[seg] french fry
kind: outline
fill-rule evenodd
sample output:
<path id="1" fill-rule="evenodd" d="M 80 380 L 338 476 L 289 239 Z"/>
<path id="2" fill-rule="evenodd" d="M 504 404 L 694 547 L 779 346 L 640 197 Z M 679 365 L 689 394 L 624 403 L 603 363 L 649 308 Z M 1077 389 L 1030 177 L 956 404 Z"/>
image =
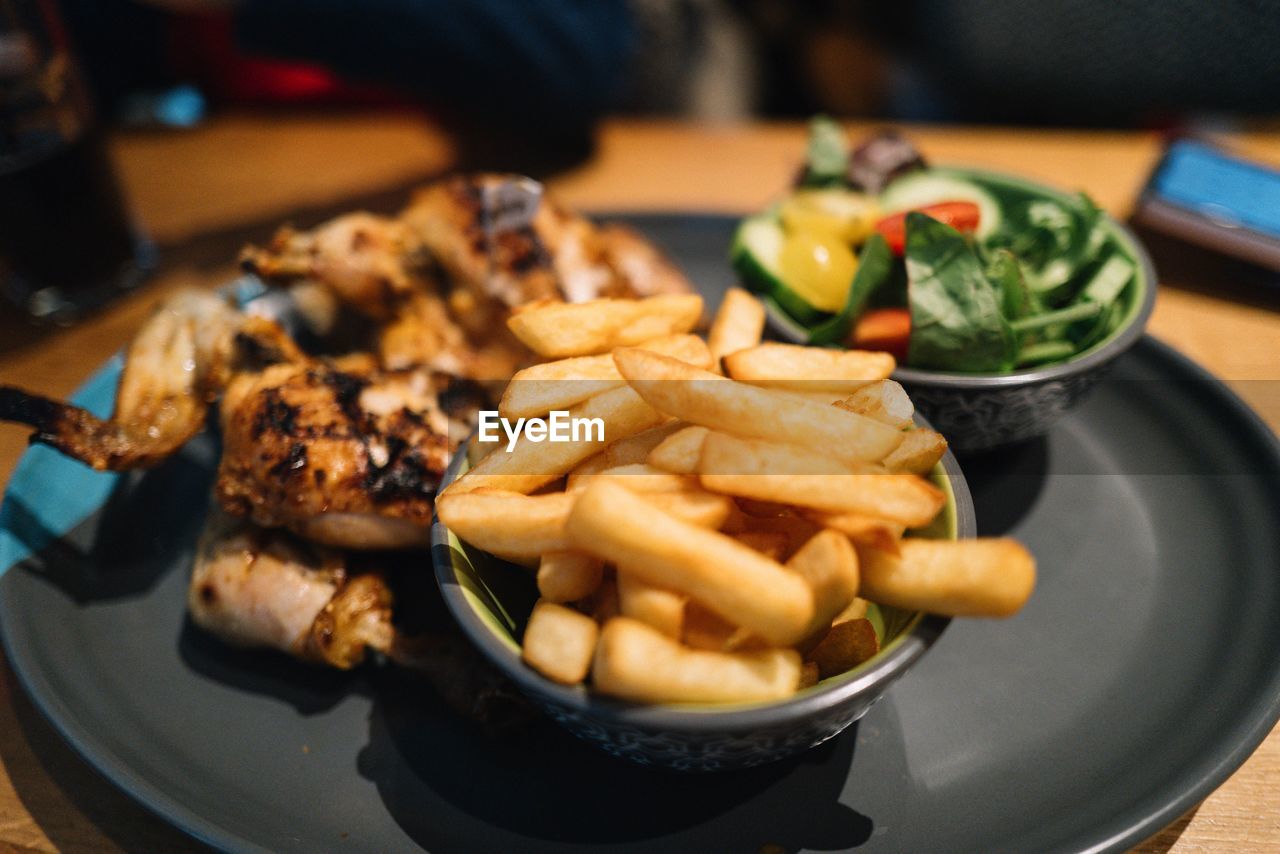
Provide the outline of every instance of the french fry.
<path id="1" fill-rule="evenodd" d="M 892 380 L 885 379 L 862 387 L 846 398 L 835 403 L 836 406 L 893 426 L 900 429 L 910 427 L 913 423 L 914 407 L 908 395 L 901 385 Z"/>
<path id="2" fill-rule="evenodd" d="M 806 660 L 817 664 L 820 680 L 848 671 L 873 657 L 880 649 L 874 628 L 868 619 L 856 619 L 835 624 L 826 635 L 806 656 Z"/>
<path id="3" fill-rule="evenodd" d="M 860 548 L 861 581 L 860 594 L 871 601 L 903 608 L 953 616 L 1005 617 L 1016 613 L 1031 595 L 1035 582 L 1035 561 L 1021 544 L 1007 538 L 945 541 L 908 538 L 902 541 L 897 556 L 876 549 Z"/>
<path id="4" fill-rule="evenodd" d="M 765 324 L 765 311 L 760 301 L 741 288 L 734 287 L 727 290 L 708 333 L 708 344 L 714 365 L 718 367 L 722 358 L 728 354 L 759 345 Z"/>
<path id="5" fill-rule="evenodd" d="M 628 571 L 624 564 L 618 567 L 617 588 L 620 612 L 623 616 L 638 620 L 675 639 L 680 639 L 687 597 L 673 591 L 652 585 L 638 576 Z"/>
<path id="6" fill-rule="evenodd" d="M 571 512 L 565 530 L 573 546 L 627 569 L 650 584 L 686 594 L 727 619 L 754 632 L 771 643 L 786 645 L 800 641 L 813 615 L 813 596 L 807 584 L 781 565 L 722 534 L 687 523 L 615 483 L 595 483 L 582 493 Z"/>
<path id="7" fill-rule="evenodd" d="M 728 376 L 748 383 L 764 383 L 807 391 L 829 391 L 848 394 L 867 384 L 888 378 L 896 366 L 892 356 L 882 352 L 831 349 L 769 342 L 730 354 L 723 359 Z"/>
<path id="8" fill-rule="evenodd" d="M 679 474 L 695 474 L 701 453 L 702 442 L 708 432 L 708 428 L 694 425 L 685 426 L 669 435 L 650 451 L 646 461 L 656 468 Z"/>
<path id="9" fill-rule="evenodd" d="M 499 413 L 503 418 L 542 417 L 554 410 L 566 410 L 592 396 L 626 384 L 609 353 L 590 356 L 583 356 L 536 364 L 517 372 L 508 384 L 499 403 Z M 714 363 L 707 345 L 696 335 L 676 335 L 644 342 L 643 348 L 705 368 L 711 367 Z"/>
<path id="10" fill-rule="evenodd" d="M 436 509 L 440 519 L 456 536 L 477 548 L 507 560 L 523 563 L 535 561 L 544 553 L 563 550 L 569 547 L 562 528 L 574 501 L 574 496 L 562 493 L 531 496 L 498 490 L 483 489 L 466 493 L 446 493 L 437 498 Z"/>
<path id="11" fill-rule="evenodd" d="M 612 443 L 598 453 L 583 461 L 570 472 L 570 476 L 593 473 L 620 466 L 645 463 L 650 452 L 668 437 L 681 429 L 682 425 L 674 419 L 670 419 L 663 423 Z"/>
<path id="12" fill-rule="evenodd" d="M 889 520 L 858 513 L 833 513 L 824 511 L 803 509 L 799 512 L 808 519 L 821 526 L 839 531 L 848 537 L 853 543 L 880 549 L 896 554 L 898 550 L 898 542 L 904 535 L 906 526 Z"/>
<path id="13" fill-rule="evenodd" d="M 832 512 L 875 515 L 913 528 L 930 523 L 945 503 L 945 495 L 936 487 L 916 475 L 877 473 L 872 468 L 843 465 L 822 454 L 799 447 L 736 437 L 714 431 L 705 438 L 699 468 L 701 483 L 709 490 L 741 497 L 761 499 Z"/>
<path id="14" fill-rule="evenodd" d="M 646 463 L 636 463 L 604 469 L 596 473 L 570 474 L 565 489 L 570 492 L 580 491 L 593 482 L 605 479 L 620 480 L 621 484 L 633 491 L 642 492 L 677 492 L 700 489 L 696 476 L 675 474 L 651 466 Z"/>
<path id="15" fill-rule="evenodd" d="M 604 353 L 614 348 L 639 344 L 657 338 L 689 332 L 701 317 L 703 303 L 700 296 L 689 294 L 672 294 L 634 300 L 605 298 L 579 303 L 548 302 L 532 306 L 513 314 L 507 321 L 508 327 L 519 340 L 541 357 L 551 359 Z"/>
<path id="16" fill-rule="evenodd" d="M 540 600 L 535 606 L 525 631 L 522 646 L 522 657 L 525 662 L 549 679 L 568 685 L 581 683 L 590 671 L 600 627 L 592 618 L 564 606 Z"/>
<path id="17" fill-rule="evenodd" d="M 940 434 L 928 429 L 915 429 L 904 432 L 902 441 L 897 448 L 884 459 L 883 464 L 889 471 L 901 473 L 928 474 L 941 459 L 947 450 L 947 443 L 944 437 Z"/>
<path id="18" fill-rule="evenodd" d="M 767 643 L 746 629 L 735 625 L 694 601 L 685 604 L 682 640 L 686 645 L 695 648 L 726 652 L 754 650 L 769 648 Z"/>
<path id="19" fill-rule="evenodd" d="M 619 616 L 606 623 L 601 632 L 592 669 L 594 686 L 602 693 L 628 700 L 652 703 L 706 702 L 713 703 L 764 701 L 788 697 L 797 689 L 801 675 L 800 654 L 788 649 L 770 649 L 749 652 L 727 653 L 690 649 L 643 623 Z"/>
<path id="20" fill-rule="evenodd" d="M 800 681 L 797 689 L 801 690 L 816 685 L 820 678 L 819 667 L 815 662 L 807 661 L 802 664 Z"/>
<path id="21" fill-rule="evenodd" d="M 531 496 L 508 491 L 482 488 L 470 492 L 458 493 L 449 492 L 437 498 L 436 509 L 442 522 L 457 536 L 477 548 L 509 561 L 535 566 L 546 553 L 568 550 L 569 544 L 564 535 L 564 526 L 579 493 L 550 493 Z M 718 529 L 727 516 L 731 502 L 729 498 L 698 489 L 652 495 L 654 506 L 684 523 L 702 528 Z"/>
<path id="22" fill-rule="evenodd" d="M 537 573 L 537 584 L 541 597 L 545 600 L 557 603 L 575 602 L 592 596 L 600 586 L 603 575 L 603 564 L 597 559 L 584 553 L 566 550 L 545 552 L 541 557 Z"/>
<path id="23" fill-rule="evenodd" d="M 730 380 L 667 357 L 634 348 L 623 348 L 614 352 L 615 361 L 632 388 L 657 409 L 682 420 L 739 435 L 803 445 L 828 456 L 850 462 L 881 460 L 900 443 L 902 434 L 890 426 L 838 408 L 803 400 L 794 395 Z"/>
<path id="24" fill-rule="evenodd" d="M 833 619 L 833 625 L 838 623 L 852 620 L 865 618 L 867 613 L 869 604 L 867 600 L 860 597 L 855 597 L 845 609 Z"/>
<path id="25" fill-rule="evenodd" d="M 785 564 L 786 568 L 803 578 L 810 585 L 814 600 L 814 613 L 807 634 L 811 638 L 831 626 L 833 619 L 850 604 L 858 592 L 859 578 L 857 555 L 848 538 L 839 532 L 828 529 L 818 533 L 802 546 Z"/>
<path id="26" fill-rule="evenodd" d="M 603 419 L 605 441 L 559 442 L 546 441 L 535 443 L 522 438 L 509 453 L 504 449 L 492 451 L 475 467 L 448 487 L 442 495 L 465 492 L 482 486 L 519 492 L 527 494 L 563 476 L 584 460 L 604 449 L 608 444 L 634 435 L 666 421 L 666 417 L 649 405 L 630 388 L 624 386 L 592 397 L 569 410 L 570 417 Z"/>
<path id="27" fill-rule="evenodd" d="M 690 491 L 650 493 L 644 495 L 645 502 L 691 525 L 710 530 L 717 530 L 722 527 L 732 508 L 732 500 L 725 496 L 699 489 Z"/>

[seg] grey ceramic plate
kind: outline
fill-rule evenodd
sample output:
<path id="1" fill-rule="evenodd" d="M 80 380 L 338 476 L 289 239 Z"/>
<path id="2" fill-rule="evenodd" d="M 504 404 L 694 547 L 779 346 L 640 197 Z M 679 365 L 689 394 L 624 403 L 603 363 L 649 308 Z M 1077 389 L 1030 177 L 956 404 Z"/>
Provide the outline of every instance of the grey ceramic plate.
<path id="1" fill-rule="evenodd" d="M 277 658 L 227 650 L 184 623 L 184 578 L 210 472 L 211 446 L 201 441 L 148 477 L 119 481 L 104 508 L 0 578 L 0 627 L 12 664 L 39 707 L 91 764 L 161 816 L 214 845 L 233 849 L 316 850 L 752 850 L 773 842 L 787 849 L 901 851 L 1122 849 L 1158 831 L 1219 785 L 1268 733 L 1280 707 L 1280 451 L 1268 430 L 1218 383 L 1163 346 L 1147 339 L 1116 363 L 1112 378 L 1042 440 L 994 456 L 964 461 L 983 534 L 1010 533 L 1025 540 L 1040 559 L 1041 584 L 1028 608 L 1011 622 L 956 621 L 925 658 L 850 732 L 797 760 L 733 775 L 679 777 L 613 761 L 545 722 L 516 743 L 494 744 L 455 719 L 413 682 L 385 672 L 329 675 Z M 79 467 L 44 453 L 26 459 L 13 481 L 0 535 L 0 556 L 49 539 L 108 487 Z M 714 300 L 730 279 L 722 255 L 733 224 L 727 219 L 650 216 L 635 221 L 670 250 Z M 110 375 L 90 387 L 89 398 L 103 406 Z"/>

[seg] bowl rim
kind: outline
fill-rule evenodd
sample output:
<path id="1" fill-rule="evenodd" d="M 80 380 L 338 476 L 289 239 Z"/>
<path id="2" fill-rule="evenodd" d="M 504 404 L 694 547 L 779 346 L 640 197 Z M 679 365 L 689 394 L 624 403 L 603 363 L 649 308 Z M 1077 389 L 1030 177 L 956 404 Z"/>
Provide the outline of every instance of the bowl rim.
<path id="1" fill-rule="evenodd" d="M 596 720 L 605 719 L 611 725 L 642 729 L 689 733 L 752 731 L 818 715 L 864 695 L 877 695 L 915 663 L 933 645 L 952 620 L 948 617 L 924 613 L 913 619 L 913 624 L 865 669 L 852 678 L 815 691 L 801 692 L 790 698 L 719 711 L 712 707 L 687 708 L 671 705 L 643 705 L 605 697 L 580 686 L 562 686 L 535 672 L 483 622 L 468 600 L 453 563 L 449 530 L 433 513 L 431 536 L 431 556 L 437 583 L 447 607 L 465 635 L 499 671 L 512 680 L 525 693 Z M 956 457 L 948 449 L 941 462 L 953 496 L 956 540 L 974 538 L 978 534 L 972 497 Z M 441 481 L 441 490 L 458 477 L 466 453 L 456 453 Z"/>
<path id="2" fill-rule="evenodd" d="M 1139 303 L 1125 324 L 1090 349 L 1065 361 L 1004 373 L 952 372 L 899 366 L 892 374 L 893 378 L 905 384 L 960 389 L 1007 387 L 1033 385 L 1087 372 L 1112 360 L 1133 346 L 1143 335 L 1153 310 L 1158 286 L 1157 273 L 1149 252 L 1128 226 L 1104 211 L 1104 220 L 1138 265 L 1142 290 Z M 1003 181 L 1050 196 L 1061 198 L 1068 195 L 1067 191 L 1023 176 L 983 168 L 944 164 L 933 168 Z M 803 344 L 803 337 L 797 334 L 802 327 L 771 300 L 764 301 L 771 329 L 787 340 Z"/>

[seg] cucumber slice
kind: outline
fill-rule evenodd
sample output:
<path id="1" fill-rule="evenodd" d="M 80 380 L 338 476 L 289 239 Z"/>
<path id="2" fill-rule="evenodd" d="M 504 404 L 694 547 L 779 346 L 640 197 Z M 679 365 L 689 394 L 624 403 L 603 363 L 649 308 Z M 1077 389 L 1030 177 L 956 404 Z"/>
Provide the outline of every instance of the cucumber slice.
<path id="1" fill-rule="evenodd" d="M 748 289 L 771 298 L 784 312 L 803 325 L 810 325 L 831 316 L 811 305 L 786 285 L 779 271 L 779 260 L 786 235 L 776 216 L 767 214 L 748 218 L 739 226 L 730 250 L 730 263 Z"/>
<path id="2" fill-rule="evenodd" d="M 996 231 L 1002 223 L 1001 207 L 995 197 L 981 186 L 962 178 L 933 170 L 926 170 L 908 174 L 892 182 L 884 191 L 880 201 L 885 215 L 947 201 L 967 201 L 976 204 L 979 209 L 979 221 L 975 235 L 980 239 L 985 239 Z"/>

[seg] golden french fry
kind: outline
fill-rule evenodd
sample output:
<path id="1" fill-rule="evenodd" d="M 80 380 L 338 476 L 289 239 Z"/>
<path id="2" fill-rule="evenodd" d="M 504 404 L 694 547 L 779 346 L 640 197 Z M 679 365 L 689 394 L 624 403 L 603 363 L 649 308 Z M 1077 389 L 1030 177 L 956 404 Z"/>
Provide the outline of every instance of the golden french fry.
<path id="1" fill-rule="evenodd" d="M 844 465 L 823 454 L 800 447 L 737 437 L 712 431 L 704 440 L 699 469 L 702 485 L 711 491 L 834 512 L 873 515 L 911 527 L 927 525 L 945 505 L 945 495 L 936 487 L 916 475 L 876 473 L 873 467 Z"/>
<path id="2" fill-rule="evenodd" d="M 539 601 L 535 606 L 525 631 L 522 646 L 522 659 L 540 673 L 553 681 L 571 685 L 581 683 L 590 670 L 600 627 L 592 618 L 564 606 L 546 601 Z"/>
<path id="3" fill-rule="evenodd" d="M 670 637 L 680 639 L 687 597 L 673 591 L 652 585 L 640 577 L 628 571 L 626 565 L 620 565 L 617 574 L 617 588 L 620 613 L 624 616 L 641 621 Z"/>
<path id="4" fill-rule="evenodd" d="M 725 496 L 699 489 L 687 491 L 648 493 L 644 495 L 645 502 L 691 525 L 712 530 L 720 529 L 728 517 L 733 505 L 732 500 Z"/>
<path id="5" fill-rule="evenodd" d="M 814 612 L 807 635 L 812 637 L 831 626 L 833 619 L 847 607 L 858 593 L 859 579 L 857 555 L 848 538 L 839 532 L 828 529 L 818 533 L 802 546 L 785 564 L 786 568 L 806 580 L 813 592 Z"/>
<path id="6" fill-rule="evenodd" d="M 537 573 L 537 584 L 541 597 L 545 600 L 558 603 L 575 602 L 592 596 L 600 586 L 603 574 L 603 564 L 597 559 L 584 553 L 572 551 L 552 551 L 542 554 Z"/>
<path id="7" fill-rule="evenodd" d="M 898 553 L 898 542 L 905 533 L 905 525 L 885 519 L 858 513 L 834 513 L 825 511 L 802 509 L 801 514 L 820 526 L 839 531 L 848 537 L 853 543 L 881 549 L 895 554 Z"/>
<path id="8" fill-rule="evenodd" d="M 632 388 L 657 409 L 682 420 L 739 435 L 803 445 L 831 457 L 849 462 L 881 460 L 899 444 L 902 434 L 890 426 L 841 409 L 804 400 L 795 395 L 730 380 L 667 357 L 634 348 L 623 348 L 614 352 L 615 361 Z"/>
<path id="9" fill-rule="evenodd" d="M 944 455 L 947 449 L 947 442 L 941 434 L 925 429 L 915 429 L 904 432 L 902 443 L 883 460 L 883 464 L 890 472 L 909 473 L 924 475 L 929 473 Z"/>
<path id="10" fill-rule="evenodd" d="M 909 427 L 913 424 L 914 406 L 903 387 L 893 380 L 885 379 L 862 387 L 846 398 L 835 403 L 836 406 L 893 426 L 900 429 Z"/>
<path id="11" fill-rule="evenodd" d="M 627 569 L 649 583 L 685 594 L 729 620 L 780 646 L 800 641 L 813 615 L 813 596 L 807 584 L 784 567 L 723 534 L 685 522 L 616 483 L 594 483 L 581 494 L 571 512 L 565 530 L 573 546 Z"/>
<path id="12" fill-rule="evenodd" d="M 569 410 L 570 418 L 601 419 L 604 423 L 604 441 L 556 442 L 547 441 L 533 442 L 523 437 L 509 453 L 504 447 L 490 453 L 476 466 L 448 487 L 442 495 L 465 492 L 483 486 L 508 490 L 527 494 L 563 476 L 584 460 L 604 449 L 609 444 L 634 435 L 666 421 L 666 416 L 649 406 L 632 388 L 623 386 L 592 397 Z"/>
<path id="13" fill-rule="evenodd" d="M 708 344 L 714 365 L 718 366 L 724 356 L 759 344 L 765 325 L 765 311 L 760 301 L 741 288 L 733 287 L 727 291 L 708 333 Z"/>
<path id="14" fill-rule="evenodd" d="M 790 546 L 790 539 L 787 533 L 775 530 L 750 529 L 733 534 L 735 539 L 756 551 L 778 561 L 784 560 Z"/>
<path id="15" fill-rule="evenodd" d="M 523 562 L 536 560 L 545 553 L 567 549 L 568 545 L 563 533 L 563 526 L 574 501 L 574 496 L 562 493 L 529 496 L 513 492 L 484 489 L 465 493 L 446 493 L 437 498 L 436 509 L 440 519 L 457 537 L 477 548 L 508 560 Z"/>
<path id="16" fill-rule="evenodd" d="M 551 359 L 604 353 L 616 347 L 636 345 L 657 338 L 688 332 L 696 325 L 701 316 L 703 303 L 701 297 L 693 294 L 673 294 L 656 296 L 640 300 L 604 298 L 580 303 L 546 302 L 515 313 L 507 321 L 508 327 L 519 340 L 540 356 Z"/>
<path id="17" fill-rule="evenodd" d="M 838 623 L 852 620 L 865 618 L 868 610 L 868 600 L 856 596 L 845 609 L 841 613 L 837 615 L 833 621 L 833 625 Z"/>
<path id="18" fill-rule="evenodd" d="M 659 469 L 682 474 L 695 474 L 701 453 L 702 441 L 709 431 L 705 427 L 690 425 L 673 432 L 652 449 L 646 459 L 649 464 Z"/>
<path id="19" fill-rule="evenodd" d="M 897 556 L 876 549 L 860 548 L 861 581 L 860 594 L 871 601 L 903 608 L 953 616 L 1005 617 L 1016 613 L 1030 597 L 1035 583 L 1035 561 L 1024 546 L 1008 538 L 944 541 L 908 538 L 902 541 Z"/>
<path id="20" fill-rule="evenodd" d="M 807 655 L 805 659 L 817 665 L 820 679 L 824 679 L 847 671 L 873 657 L 879 650 L 879 644 L 874 628 L 868 619 L 856 619 L 835 624 L 826 635 Z"/>
<path id="21" fill-rule="evenodd" d="M 680 475 L 658 469 L 646 463 L 636 463 L 604 469 L 596 473 L 571 474 L 567 480 L 566 489 L 571 492 L 579 491 L 591 483 L 604 479 L 619 479 L 622 485 L 633 491 L 642 492 L 676 492 L 700 489 L 696 476 Z"/>
<path id="22" fill-rule="evenodd" d="M 680 422 L 669 418 L 666 422 L 614 442 L 603 450 L 579 464 L 570 472 L 570 476 L 593 473 L 620 466 L 645 463 L 650 452 L 658 445 L 681 428 Z"/>
<path id="23" fill-rule="evenodd" d="M 579 493 L 551 493 L 531 495 L 480 487 L 470 492 L 444 494 L 437 499 L 436 508 L 442 522 L 460 539 L 479 549 L 512 562 L 535 566 L 546 553 L 567 550 L 570 546 L 564 536 L 564 524 Z M 698 489 L 653 494 L 652 504 L 679 521 L 701 528 L 718 529 L 727 516 L 732 502 L 728 497 Z"/>
<path id="24" fill-rule="evenodd" d="M 506 387 L 499 405 L 499 413 L 503 418 L 542 417 L 554 410 L 566 410 L 592 396 L 626 384 L 609 353 L 576 357 L 537 364 L 517 372 Z M 643 349 L 663 354 L 705 368 L 714 364 L 706 343 L 694 335 L 676 335 L 644 342 Z"/>
<path id="25" fill-rule="evenodd" d="M 801 674 L 800 654 L 788 649 L 769 649 L 749 652 L 727 653 L 689 649 L 642 622 L 618 616 L 606 623 L 601 632 L 592 669 L 594 685 L 599 692 L 633 701 L 656 703 L 702 702 L 713 703 L 764 701 L 788 697 L 797 690 Z"/>
<path id="26" fill-rule="evenodd" d="M 811 687 L 817 684 L 820 678 L 820 672 L 817 663 L 810 661 L 805 661 L 802 666 L 800 682 L 798 688 L 801 689 Z"/>
<path id="27" fill-rule="evenodd" d="M 896 366 L 892 355 L 881 352 L 831 349 L 770 342 L 766 343 L 731 354 L 723 359 L 728 375 L 744 382 L 765 383 L 808 391 L 831 391 L 848 394 L 869 383 L 887 379 Z"/>

